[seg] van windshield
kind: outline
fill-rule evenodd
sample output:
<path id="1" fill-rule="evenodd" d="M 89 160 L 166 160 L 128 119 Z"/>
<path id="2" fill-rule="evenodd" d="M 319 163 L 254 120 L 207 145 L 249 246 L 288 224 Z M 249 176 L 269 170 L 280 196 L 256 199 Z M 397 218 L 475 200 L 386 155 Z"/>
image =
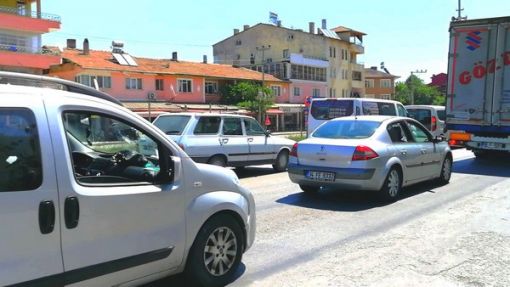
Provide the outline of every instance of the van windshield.
<path id="1" fill-rule="evenodd" d="M 325 100 L 313 101 L 311 107 L 310 113 L 313 118 L 319 120 L 328 120 L 339 117 L 349 116 L 353 114 L 353 100 L 337 100 L 331 99 L 333 100 Z"/>
<path id="2" fill-rule="evenodd" d="M 165 134 L 170 135 L 181 135 L 184 129 L 192 116 L 184 115 L 170 115 L 168 116 L 161 116 L 156 119 L 153 123 L 155 126 L 162 130 Z"/>

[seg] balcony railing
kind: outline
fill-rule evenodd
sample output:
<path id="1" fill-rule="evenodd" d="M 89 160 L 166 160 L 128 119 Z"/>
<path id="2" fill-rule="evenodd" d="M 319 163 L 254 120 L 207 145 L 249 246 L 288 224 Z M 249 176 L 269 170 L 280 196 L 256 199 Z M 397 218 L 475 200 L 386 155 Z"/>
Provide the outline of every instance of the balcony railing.
<path id="1" fill-rule="evenodd" d="M 53 14 L 45 13 L 39 13 L 36 11 L 21 11 L 17 8 L 0 6 L 0 13 L 6 13 L 21 16 L 38 19 L 42 19 L 61 23 L 61 17 L 57 15 Z"/>
<path id="2" fill-rule="evenodd" d="M 57 56 L 59 55 L 59 53 L 55 51 L 53 51 L 49 49 L 43 48 L 39 49 L 35 49 L 31 47 L 21 46 L 2 44 L 0 44 L 0 51 L 8 51 L 22 53 L 35 54 L 39 54 Z"/>

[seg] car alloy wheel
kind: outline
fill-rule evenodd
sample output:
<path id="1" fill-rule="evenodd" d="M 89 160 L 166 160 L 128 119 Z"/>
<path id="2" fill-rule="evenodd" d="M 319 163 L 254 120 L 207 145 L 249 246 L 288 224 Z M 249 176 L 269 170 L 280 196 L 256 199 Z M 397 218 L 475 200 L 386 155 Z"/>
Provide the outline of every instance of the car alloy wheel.
<path id="1" fill-rule="evenodd" d="M 275 164 L 273 164 L 273 168 L 277 171 L 282 172 L 280 171 L 284 171 L 287 169 L 289 157 L 289 152 L 286 150 L 282 150 L 278 155 L 276 159 Z"/>
<path id="2" fill-rule="evenodd" d="M 439 183 L 444 184 L 448 183 L 451 177 L 452 169 L 452 161 L 450 157 L 446 157 L 443 162 L 443 163 L 440 176 L 439 179 Z"/>
<path id="3" fill-rule="evenodd" d="M 227 273 L 233 265 L 238 252 L 237 240 L 233 231 L 227 227 L 219 227 L 210 234 L 205 245 L 203 257 L 206 268 L 211 275 L 216 276 L 221 276 Z"/>
<path id="4" fill-rule="evenodd" d="M 381 196 L 387 201 L 393 202 L 397 200 L 400 193 L 402 184 L 401 181 L 401 174 L 397 168 L 394 167 L 390 169 L 390 170 L 380 191 Z"/>

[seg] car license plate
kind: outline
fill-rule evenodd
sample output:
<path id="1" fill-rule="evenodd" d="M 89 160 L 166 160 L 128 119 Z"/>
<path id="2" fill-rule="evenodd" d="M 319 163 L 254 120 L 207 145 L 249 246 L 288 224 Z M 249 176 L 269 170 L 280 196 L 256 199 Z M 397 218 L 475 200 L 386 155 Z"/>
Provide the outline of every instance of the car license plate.
<path id="1" fill-rule="evenodd" d="M 501 143 L 487 142 L 482 142 L 481 144 L 480 142 L 480 147 L 485 148 L 493 149 L 502 148 L 502 144 Z"/>
<path id="2" fill-rule="evenodd" d="M 333 172 L 312 171 L 311 171 L 306 171 L 305 173 L 305 177 L 306 177 L 313 180 L 320 181 L 331 182 L 335 180 L 335 173 Z"/>

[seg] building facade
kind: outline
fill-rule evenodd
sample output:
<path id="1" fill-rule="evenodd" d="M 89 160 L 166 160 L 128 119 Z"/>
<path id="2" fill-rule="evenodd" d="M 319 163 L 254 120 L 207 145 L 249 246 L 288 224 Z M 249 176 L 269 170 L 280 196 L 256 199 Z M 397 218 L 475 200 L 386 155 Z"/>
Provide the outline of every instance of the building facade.
<path id="1" fill-rule="evenodd" d="M 83 49 L 77 49 L 75 45 L 76 41 L 69 39 L 67 47 L 61 52 L 62 64 L 52 66 L 48 71 L 48 75 L 81 83 L 89 86 L 98 88 L 123 102 L 125 106 L 147 118 L 150 104 L 151 118 L 162 112 L 198 111 L 235 112 L 242 112 L 231 106 L 220 105 L 221 91 L 227 86 L 242 81 L 248 81 L 261 84 L 263 79 L 264 85 L 273 90 L 276 101 L 287 102 L 289 97 L 289 82 L 277 78 L 269 74 L 264 74 L 249 69 L 228 65 L 207 63 L 206 59 L 202 62 L 179 61 L 175 51 L 170 59 L 154 59 L 133 57 L 119 48 L 115 48 L 111 51 L 100 51 L 90 49 L 88 40 L 83 41 Z M 286 129 L 285 120 L 278 109 L 269 109 L 268 114 L 274 117 L 274 126 L 281 130 Z M 296 127 L 298 123 L 288 123 Z"/>
<path id="2" fill-rule="evenodd" d="M 366 97 L 384 99 L 394 99 L 395 95 L 395 80 L 400 77 L 393 75 L 386 71 L 388 70 L 382 71 L 377 70 L 377 67 L 373 67 L 365 69 L 365 81 Z"/>
<path id="3" fill-rule="evenodd" d="M 55 51 L 49 48 L 42 46 L 41 39 L 41 35 L 52 31 L 60 29 L 60 18 L 59 16 L 42 12 L 41 4 L 41 0 L 0 0 L 0 69 L 4 71 L 9 71 L 36 74 L 42 74 L 44 69 L 48 69 L 50 65 L 59 64 L 61 59 Z"/>
<path id="4" fill-rule="evenodd" d="M 290 93 L 288 103 L 303 103 L 307 97 L 333 97 L 331 98 L 358 96 L 364 96 L 364 67 L 357 62 L 357 56 L 364 53 L 362 38 L 365 34 L 341 26 L 328 30 L 324 19 L 321 27 L 316 30 L 314 22 L 309 23 L 309 31 L 285 28 L 280 25 L 274 25 L 260 23 L 252 27 L 245 25 L 242 31 L 234 29 L 233 35 L 213 45 L 214 62 L 240 66 L 271 74 L 278 78 L 290 81 Z"/>

